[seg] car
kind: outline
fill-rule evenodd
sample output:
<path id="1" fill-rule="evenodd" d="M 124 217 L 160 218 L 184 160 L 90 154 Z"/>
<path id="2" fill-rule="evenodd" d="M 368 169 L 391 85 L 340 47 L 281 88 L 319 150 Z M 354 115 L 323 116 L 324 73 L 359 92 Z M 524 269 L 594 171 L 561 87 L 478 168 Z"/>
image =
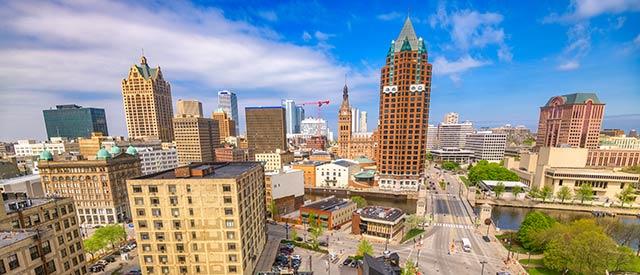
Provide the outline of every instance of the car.
<path id="1" fill-rule="evenodd" d="M 486 236 L 482 236 L 482 239 L 486 242 L 491 242 L 490 238 L 489 237 L 485 235 Z"/>
<path id="2" fill-rule="evenodd" d="M 141 270 L 137 269 L 135 269 L 130 271 L 126 274 L 129 275 L 140 275 L 142 274 Z"/>
<path id="3" fill-rule="evenodd" d="M 348 265 L 353 268 L 357 267 L 358 263 L 357 261 L 353 261 Z"/>
<path id="4" fill-rule="evenodd" d="M 344 266 L 348 266 L 353 262 L 352 259 L 348 258 L 344 260 L 343 263 Z"/>
<path id="5" fill-rule="evenodd" d="M 301 256 L 299 255 L 292 255 L 291 258 L 295 260 L 301 260 Z"/>
<path id="6" fill-rule="evenodd" d="M 109 262 L 105 260 L 100 260 L 96 262 L 97 265 L 101 265 L 105 266 L 109 264 Z"/>
<path id="7" fill-rule="evenodd" d="M 289 243 L 285 245 L 286 248 L 291 249 L 291 250 L 295 248 L 295 245 L 294 245 L 290 243 Z"/>
<path id="8" fill-rule="evenodd" d="M 111 263 L 116 261 L 116 258 L 114 256 L 110 255 L 106 257 L 105 256 L 104 260 L 110 263 Z"/>
<path id="9" fill-rule="evenodd" d="M 327 247 L 328 245 L 329 244 L 325 241 L 319 241 L 319 245 L 322 246 Z"/>
<path id="10" fill-rule="evenodd" d="M 104 267 L 103 265 L 95 264 L 89 267 L 89 271 L 90 271 L 94 273 L 102 272 L 104 271 Z"/>

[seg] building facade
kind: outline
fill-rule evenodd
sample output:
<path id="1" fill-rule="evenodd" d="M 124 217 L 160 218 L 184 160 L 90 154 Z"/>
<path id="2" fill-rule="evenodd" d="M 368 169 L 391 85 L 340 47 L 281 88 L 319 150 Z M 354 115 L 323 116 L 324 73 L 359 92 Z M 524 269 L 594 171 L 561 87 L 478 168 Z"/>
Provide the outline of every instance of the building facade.
<path id="1" fill-rule="evenodd" d="M 90 137 L 92 132 L 100 132 L 108 136 L 108 128 L 104 109 L 98 108 L 84 107 L 73 104 L 67 105 L 56 105 L 56 109 L 43 110 L 44 119 L 48 138 L 57 137 L 62 137 L 70 139 L 74 139 L 78 137 Z"/>
<path id="2" fill-rule="evenodd" d="M 224 143 L 228 137 L 235 137 L 237 134 L 236 124 L 234 120 L 225 112 L 221 109 L 220 109 L 212 113 L 212 119 L 218 122 L 218 130 L 220 138 L 220 143 Z"/>
<path id="3" fill-rule="evenodd" d="M 221 147 L 217 121 L 208 118 L 189 116 L 182 116 L 173 118 L 173 127 L 175 131 L 175 142 L 177 150 L 179 164 L 182 165 L 194 162 L 210 162 L 214 161 L 214 149 Z"/>
<path id="4" fill-rule="evenodd" d="M 319 118 L 315 118 L 309 117 L 301 121 L 301 129 L 300 133 L 304 136 L 314 136 L 318 135 L 323 136 L 327 136 L 328 126 L 326 120 Z"/>
<path id="5" fill-rule="evenodd" d="M 245 113 L 246 121 L 248 146 L 254 150 L 256 154 L 263 153 L 269 153 L 274 152 L 278 149 L 283 151 L 288 150 L 286 135 L 286 128 L 285 109 L 281 107 L 245 107 Z"/>
<path id="6" fill-rule="evenodd" d="M 254 269 L 266 243 L 266 222 L 264 173 L 260 164 L 255 162 L 235 162 L 231 163 L 199 163 L 129 180 L 127 186 L 133 212 L 133 220 L 136 230 L 140 266 L 143 274 L 255 274 Z"/>
<path id="7" fill-rule="evenodd" d="M 300 133 L 301 129 L 301 122 L 304 118 L 304 110 L 301 106 L 297 106 L 294 100 L 286 99 L 288 100 L 282 100 L 282 106 L 285 110 L 286 132 L 288 135 Z"/>
<path id="8" fill-rule="evenodd" d="M 623 149 L 640 150 L 640 138 L 635 137 L 613 136 L 614 137 L 606 136 L 602 136 L 600 139 L 600 149 Z"/>
<path id="9" fill-rule="evenodd" d="M 276 172 L 269 172 L 265 173 L 265 186 L 266 208 L 269 212 L 273 202 L 273 204 L 277 209 L 278 215 L 282 215 L 297 211 L 304 202 L 304 176 L 302 170 L 292 169 L 286 169 Z"/>
<path id="10" fill-rule="evenodd" d="M 141 171 L 142 175 L 150 174 L 166 170 L 175 168 L 179 165 L 178 160 L 178 155 L 176 149 L 170 149 L 164 150 L 151 147 L 135 147 L 137 154 L 140 159 L 141 163 Z"/>
<path id="11" fill-rule="evenodd" d="M 226 90 L 218 91 L 218 105 L 217 109 L 221 109 L 229 116 L 230 116 L 235 123 L 235 127 L 239 133 L 240 128 L 239 119 L 239 114 L 237 102 L 237 97 L 235 93 L 231 91 Z"/>
<path id="12" fill-rule="evenodd" d="M 356 108 L 351 108 L 349 104 L 348 91 L 348 87 L 345 85 L 343 89 L 343 99 L 338 116 L 338 156 L 343 158 L 352 159 L 362 156 L 373 159 L 376 159 L 377 136 L 373 133 L 369 132 L 357 132 L 360 128 L 353 128 L 360 125 L 352 122 L 355 121 L 354 114 L 361 114 Z"/>
<path id="13" fill-rule="evenodd" d="M 430 124 L 428 126 L 427 133 L 427 137 L 426 146 L 428 150 L 435 149 L 437 144 L 437 141 L 438 127 Z"/>
<path id="14" fill-rule="evenodd" d="M 438 126 L 437 140 L 438 148 L 465 148 L 466 144 L 467 136 L 474 132 L 473 123 L 466 121 L 462 123 L 440 123 Z"/>
<path id="15" fill-rule="evenodd" d="M 360 112 L 359 123 L 359 132 L 364 133 L 368 132 L 368 114 L 366 111 L 362 111 Z"/>
<path id="16" fill-rule="evenodd" d="M 54 138 L 49 142 L 39 142 L 32 140 L 18 140 L 18 143 L 14 145 L 15 155 L 18 156 L 38 156 L 44 151 L 48 151 L 55 155 L 59 155 L 66 152 L 70 152 L 74 150 L 78 151 L 79 147 L 77 143 L 71 142 L 66 141 L 60 138 Z"/>
<path id="17" fill-rule="evenodd" d="M 443 119 L 442 123 L 447 124 L 458 124 L 459 122 L 459 114 L 454 112 L 450 112 L 445 114 Z"/>
<path id="18" fill-rule="evenodd" d="M 428 126 L 432 67 L 428 60 L 428 56 L 423 39 L 417 37 L 408 16 L 398 38 L 392 42 L 386 58 L 385 66 L 381 69 L 379 121 L 379 143 L 377 160 L 379 175 L 379 185 L 381 189 L 396 190 L 417 190 L 419 185 L 424 181 L 424 167 L 426 159 L 426 141 Z"/>
<path id="19" fill-rule="evenodd" d="M 605 104 L 600 101 L 595 93 L 575 93 L 565 95 L 552 97 L 545 106 L 540 107 L 540 115 L 539 119 L 536 143 L 536 147 L 557 147 L 566 146 L 593 149 L 597 149 L 599 145 L 599 138 L 601 126 L 604 114 Z"/>
<path id="20" fill-rule="evenodd" d="M 626 167 L 631 166 L 640 165 L 640 149 L 633 150 L 629 149 L 595 149 L 593 150 L 589 150 L 588 153 L 586 166 L 591 167 Z"/>
<path id="21" fill-rule="evenodd" d="M 178 99 L 178 101 L 176 105 L 177 107 L 177 111 L 176 116 L 186 116 L 203 117 L 202 104 L 202 103 L 196 100 L 188 100 Z"/>
<path id="22" fill-rule="evenodd" d="M 357 235 L 361 235 L 366 238 L 374 241 L 381 242 L 389 241 L 392 242 L 399 243 L 404 235 L 405 212 L 399 209 L 377 206 L 367 206 L 354 212 L 353 211 L 352 226 L 352 234 Z"/>
<path id="23" fill-rule="evenodd" d="M 310 217 L 312 215 L 316 217 L 315 221 L 323 227 L 330 230 L 336 229 L 349 222 L 352 218 L 352 213 L 357 209 L 357 205 L 352 200 L 337 198 L 332 196 L 304 205 L 300 208 L 300 218 L 302 224 L 309 224 L 311 221 Z"/>
<path id="24" fill-rule="evenodd" d="M 469 164 L 474 156 L 474 151 L 457 148 L 443 148 L 441 149 L 435 149 L 430 151 L 434 161 L 439 162 L 455 162 L 461 164 Z"/>
<path id="25" fill-rule="evenodd" d="M 474 152 L 474 160 L 486 160 L 492 162 L 497 162 L 501 161 L 504 157 L 506 145 L 507 138 L 507 134 L 498 134 L 490 132 L 480 132 L 468 135 L 466 139 L 466 149 Z"/>
<path id="26" fill-rule="evenodd" d="M 165 80 L 161 71 L 160 67 L 152 68 L 148 65 L 146 57 L 142 56 L 140 64 L 131 66 L 127 78 L 122 80 L 122 91 L 127 129 L 130 138 L 155 137 L 161 139 L 162 141 L 169 142 L 173 140 L 173 126 L 172 122 L 173 114 L 173 109 L 170 84 Z"/>
<path id="27" fill-rule="evenodd" d="M 302 162 L 294 163 L 291 165 L 293 169 L 295 169 L 303 171 L 304 183 L 304 187 L 307 188 L 311 188 L 316 187 L 316 174 L 317 166 L 321 165 L 322 163 L 323 162 L 313 161 L 300 161 Z"/>
<path id="28" fill-rule="evenodd" d="M 348 160 L 338 160 L 338 161 L 323 164 L 316 167 L 316 177 L 315 182 L 317 187 L 340 188 L 348 188 L 353 175 L 362 170 L 358 164 L 358 163 Z"/>
<path id="29" fill-rule="evenodd" d="M 293 162 L 293 153 L 288 151 L 282 151 L 278 149 L 272 153 L 263 153 L 255 154 L 255 160 L 264 164 L 264 170 L 269 172 L 280 171 L 282 170 L 284 166 Z"/>
<path id="30" fill-rule="evenodd" d="M 254 156 L 249 154 L 249 149 L 244 149 L 228 147 L 222 148 L 215 148 L 215 157 L 217 162 L 235 162 L 250 161 L 254 160 Z"/>
<path id="31" fill-rule="evenodd" d="M 346 157 L 349 155 L 350 141 L 352 133 L 352 114 L 348 96 L 348 88 L 345 83 L 343 90 L 343 99 L 339 110 L 338 117 L 338 137 L 337 141 L 338 145 L 338 155 L 342 157 Z"/>

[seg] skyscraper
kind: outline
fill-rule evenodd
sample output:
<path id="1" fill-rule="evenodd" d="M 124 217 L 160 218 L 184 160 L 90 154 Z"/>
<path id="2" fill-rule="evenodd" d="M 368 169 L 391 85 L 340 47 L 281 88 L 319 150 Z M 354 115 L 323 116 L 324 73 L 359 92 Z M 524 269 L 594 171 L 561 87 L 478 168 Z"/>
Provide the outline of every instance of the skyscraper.
<path id="1" fill-rule="evenodd" d="M 236 137 L 236 130 L 235 123 L 227 113 L 220 109 L 212 113 L 212 119 L 217 121 L 219 129 L 220 143 L 224 143 L 226 138 L 232 136 Z"/>
<path id="2" fill-rule="evenodd" d="M 250 149 L 254 149 L 256 154 L 263 153 L 270 153 L 274 152 L 278 149 L 285 151 L 288 150 L 286 135 L 286 128 L 285 109 L 281 107 L 246 107 L 245 111 L 248 146 Z"/>
<path id="3" fill-rule="evenodd" d="M 148 65 L 146 57 L 142 56 L 140 64 L 131 66 L 127 78 L 122 80 L 122 91 L 127 128 L 129 138 L 156 137 L 166 142 L 171 142 L 173 139 L 173 126 L 172 122 L 173 110 L 170 83 L 164 80 L 160 67 L 152 68 Z"/>
<path id="4" fill-rule="evenodd" d="M 177 116 L 188 115 L 190 116 L 203 117 L 202 105 L 201 102 L 194 100 L 185 100 L 179 99 L 177 103 Z"/>
<path id="5" fill-rule="evenodd" d="M 80 137 L 89 138 L 92 132 L 100 132 L 108 136 L 107 122 L 104 109 L 98 108 L 90 108 L 80 106 L 73 104 L 67 105 L 56 105 L 56 109 L 43 110 L 43 112 L 48 138 L 57 137 L 63 137 L 73 139 Z"/>
<path id="6" fill-rule="evenodd" d="M 474 132 L 473 124 L 468 121 L 460 123 L 439 123 L 437 131 L 437 143 L 439 148 L 457 148 L 461 149 L 465 147 L 466 141 L 467 136 Z"/>
<path id="7" fill-rule="evenodd" d="M 302 120 L 306 119 L 305 110 L 303 106 L 296 106 L 296 115 L 297 113 L 296 122 L 296 133 L 300 133 L 301 131 L 301 126 Z"/>
<path id="8" fill-rule="evenodd" d="M 221 109 L 229 115 L 233 120 L 235 122 L 238 133 L 240 128 L 237 100 L 236 94 L 231 91 L 226 90 L 218 91 L 218 109 Z"/>
<path id="9" fill-rule="evenodd" d="M 359 132 L 365 133 L 363 132 L 368 132 L 368 128 L 367 121 L 368 121 L 367 117 L 367 113 L 366 111 L 362 111 L 360 112 L 359 127 Z"/>
<path id="10" fill-rule="evenodd" d="M 173 118 L 173 126 L 175 130 L 175 141 L 179 164 L 183 165 L 195 162 L 215 161 L 214 152 L 215 148 L 221 147 L 219 133 L 218 122 L 213 119 L 186 115 L 183 115 Z"/>
<path id="11" fill-rule="evenodd" d="M 597 149 L 599 145 L 599 136 L 604 113 L 605 104 L 600 101 L 595 93 L 576 93 L 559 96 L 555 96 L 550 99 L 545 106 L 540 107 L 540 115 L 537 134 L 536 147 L 558 147 L 567 146 L 593 149 Z"/>
<path id="12" fill-rule="evenodd" d="M 403 190 L 416 190 L 424 179 L 424 166 L 426 158 L 426 145 L 429 115 L 430 93 L 432 65 L 428 63 L 428 55 L 423 39 L 417 37 L 410 19 L 407 18 L 397 40 L 393 41 L 387 54 L 385 66 L 381 69 L 379 127 L 378 167 L 380 178 L 379 182 L 382 189 Z"/>
<path id="13" fill-rule="evenodd" d="M 354 107 L 352 107 L 351 110 L 351 128 L 352 132 L 360 132 L 360 111 L 358 108 Z"/>
<path id="14" fill-rule="evenodd" d="M 288 100 L 282 100 L 282 106 L 285 110 L 286 126 L 286 133 L 288 134 L 292 134 L 296 133 L 297 110 L 296 107 L 295 102 L 294 100 L 290 100 L 286 99 Z"/>

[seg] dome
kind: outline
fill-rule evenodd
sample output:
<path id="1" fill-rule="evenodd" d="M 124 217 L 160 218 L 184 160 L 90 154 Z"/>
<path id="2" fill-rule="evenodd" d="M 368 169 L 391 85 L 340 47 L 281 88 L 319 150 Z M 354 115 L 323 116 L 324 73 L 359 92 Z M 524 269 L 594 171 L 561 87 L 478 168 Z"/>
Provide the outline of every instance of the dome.
<path id="1" fill-rule="evenodd" d="M 134 148 L 134 147 L 130 145 L 127 149 L 126 152 L 127 154 L 131 155 L 136 156 L 138 152 L 137 153 L 137 149 Z"/>
<path id="2" fill-rule="evenodd" d="M 111 155 L 106 149 L 102 148 L 97 152 L 97 159 L 102 160 L 110 159 Z"/>
<path id="3" fill-rule="evenodd" d="M 39 159 L 42 160 L 46 160 L 48 161 L 53 160 L 53 156 L 51 152 L 47 150 L 43 150 L 39 156 Z"/>
<path id="4" fill-rule="evenodd" d="M 122 151 L 120 147 L 116 146 L 112 146 L 110 150 L 110 152 L 112 155 L 116 155 L 121 153 L 121 151 Z"/>

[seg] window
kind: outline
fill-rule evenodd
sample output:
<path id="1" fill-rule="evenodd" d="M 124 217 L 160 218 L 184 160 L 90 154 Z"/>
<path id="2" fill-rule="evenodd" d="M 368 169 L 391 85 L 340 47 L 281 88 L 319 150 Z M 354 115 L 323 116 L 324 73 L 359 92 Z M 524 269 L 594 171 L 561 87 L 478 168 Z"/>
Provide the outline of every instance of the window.
<path id="1" fill-rule="evenodd" d="M 136 211 L 138 216 L 145 216 L 145 210 L 143 209 L 137 209 Z"/>
<path id="2" fill-rule="evenodd" d="M 231 208 L 226 208 L 224 209 L 225 215 L 230 216 L 228 215 L 233 215 L 233 209 Z"/>
<path id="3" fill-rule="evenodd" d="M 19 267 L 19 262 L 16 254 L 13 254 L 7 258 L 8 260 L 9 269 L 12 270 L 13 270 Z"/>
<path id="4" fill-rule="evenodd" d="M 157 193 L 158 191 L 158 187 L 154 185 L 150 186 L 149 185 L 148 189 L 150 193 Z"/>
<path id="5" fill-rule="evenodd" d="M 160 201 L 158 197 L 152 197 L 150 200 L 150 201 L 152 205 L 156 205 L 160 204 Z"/>
<path id="6" fill-rule="evenodd" d="M 56 268 L 55 269 L 55 264 L 54 260 L 52 260 L 46 263 L 46 270 L 48 274 L 55 274 Z"/>
<path id="7" fill-rule="evenodd" d="M 237 262 L 237 256 L 235 254 L 231 254 L 228 256 L 228 260 L 231 262 Z"/>
<path id="8" fill-rule="evenodd" d="M 229 231 L 230 232 L 226 232 L 227 239 L 231 240 L 235 239 L 235 232 Z"/>
<path id="9" fill-rule="evenodd" d="M 225 226 L 228 228 L 233 228 L 234 226 L 234 221 L 232 220 L 226 220 L 225 222 Z"/>
<path id="10" fill-rule="evenodd" d="M 232 197 L 228 196 L 224 196 L 224 201 L 225 205 L 227 203 L 232 203 Z"/>
<path id="11" fill-rule="evenodd" d="M 4 261 L 2 260 L 0 260 L 0 274 L 6 274 L 6 270 L 4 265 Z"/>
<path id="12" fill-rule="evenodd" d="M 38 248 L 37 246 L 33 246 L 29 248 L 30 256 L 31 254 L 31 259 L 34 260 L 41 256 Z"/>
<path id="13" fill-rule="evenodd" d="M 230 273 L 236 273 L 237 271 L 237 267 L 235 266 L 229 266 L 228 269 Z"/>
<path id="14" fill-rule="evenodd" d="M 45 255 L 51 252 L 51 247 L 49 241 L 47 241 L 42 243 L 42 250 L 44 255 Z"/>
<path id="15" fill-rule="evenodd" d="M 46 275 L 44 266 L 41 265 L 34 269 L 34 273 L 37 275 Z"/>
<path id="16" fill-rule="evenodd" d="M 231 192 L 231 185 L 223 185 L 223 192 Z"/>
<path id="17" fill-rule="evenodd" d="M 142 198 L 136 197 L 135 199 L 134 197 L 135 205 L 144 205 L 144 199 Z"/>
<path id="18" fill-rule="evenodd" d="M 133 192 L 136 193 L 141 193 L 142 191 L 142 187 L 140 186 L 134 185 L 133 187 L 132 185 Z"/>
<path id="19" fill-rule="evenodd" d="M 177 190 L 176 185 L 168 185 L 168 191 L 171 193 L 175 193 Z"/>

